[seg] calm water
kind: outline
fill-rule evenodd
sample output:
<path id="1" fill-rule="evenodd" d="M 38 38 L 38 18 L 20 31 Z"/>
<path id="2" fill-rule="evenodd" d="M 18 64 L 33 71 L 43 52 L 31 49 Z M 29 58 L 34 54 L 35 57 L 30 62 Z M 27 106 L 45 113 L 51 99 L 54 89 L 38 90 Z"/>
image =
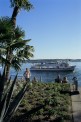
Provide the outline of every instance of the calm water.
<path id="1" fill-rule="evenodd" d="M 43 72 L 45 71 L 41 72 L 42 71 L 38 72 L 33 72 L 35 71 L 31 72 L 31 80 L 32 80 L 34 76 L 39 80 L 41 80 L 43 82 L 50 82 L 54 81 L 58 74 L 60 74 L 60 75 L 63 79 L 64 76 L 68 76 L 67 77 L 70 82 L 72 82 L 72 78 L 75 76 L 76 76 L 78 80 L 79 86 L 81 86 L 81 62 L 70 62 L 71 65 L 76 65 L 75 71 L 73 72 L 58 72 L 60 73 L 56 72 Z M 21 68 L 21 70 L 18 74 L 18 78 L 22 78 L 23 76 L 24 70 L 25 72 L 26 67 L 30 68 L 31 66 L 31 64 L 24 63 Z M 15 75 L 16 73 L 12 68 L 10 74 L 12 77 L 12 79 Z"/>

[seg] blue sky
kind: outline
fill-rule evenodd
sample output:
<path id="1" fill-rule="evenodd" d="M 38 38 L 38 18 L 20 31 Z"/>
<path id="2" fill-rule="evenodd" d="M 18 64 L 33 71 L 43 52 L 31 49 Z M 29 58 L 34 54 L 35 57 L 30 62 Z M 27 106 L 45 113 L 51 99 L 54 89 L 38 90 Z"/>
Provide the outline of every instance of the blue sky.
<path id="1" fill-rule="evenodd" d="M 17 25 L 19 25 L 24 31 L 25 29 L 26 37 L 27 39 L 31 39 L 30 45 L 34 46 L 35 51 L 34 54 L 34 59 L 43 59 L 66 58 L 71 58 L 75 59 L 77 58 L 81 58 L 81 0 L 30 0 L 34 7 L 30 12 L 22 11 L 21 10 L 17 17 Z M 11 17 L 13 9 L 10 6 L 9 0 L 0 0 L 0 16 L 7 16 Z"/>

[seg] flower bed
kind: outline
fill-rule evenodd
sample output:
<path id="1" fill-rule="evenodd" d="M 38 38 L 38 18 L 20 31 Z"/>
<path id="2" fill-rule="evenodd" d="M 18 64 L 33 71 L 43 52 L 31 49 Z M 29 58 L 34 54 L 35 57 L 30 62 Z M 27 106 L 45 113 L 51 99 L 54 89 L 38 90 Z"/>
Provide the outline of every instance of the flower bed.
<path id="1" fill-rule="evenodd" d="M 32 122 L 30 121 L 34 122 L 37 121 L 41 122 L 39 121 L 45 122 L 43 121 L 48 122 L 55 122 L 53 121 L 62 122 L 72 122 L 71 117 L 71 100 L 69 92 L 70 90 L 70 86 L 69 84 L 53 83 L 43 83 L 40 82 L 32 84 L 32 86 L 29 86 L 29 90 L 26 93 L 23 100 L 22 100 L 21 104 L 19 108 L 15 114 L 12 120 L 14 122 L 18 121 L 23 122 L 21 121 L 26 122 Z"/>

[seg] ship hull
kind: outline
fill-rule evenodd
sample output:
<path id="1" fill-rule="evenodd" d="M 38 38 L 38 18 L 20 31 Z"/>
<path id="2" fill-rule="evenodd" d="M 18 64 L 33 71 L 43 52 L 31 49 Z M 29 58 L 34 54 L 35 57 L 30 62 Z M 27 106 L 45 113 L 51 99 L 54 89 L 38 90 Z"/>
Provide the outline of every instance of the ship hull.
<path id="1" fill-rule="evenodd" d="M 75 67 L 76 66 L 72 66 L 68 68 L 57 68 L 59 69 L 55 68 L 30 68 L 30 71 L 52 71 L 56 72 L 61 71 L 66 71 L 64 72 L 69 71 L 74 71 Z"/>

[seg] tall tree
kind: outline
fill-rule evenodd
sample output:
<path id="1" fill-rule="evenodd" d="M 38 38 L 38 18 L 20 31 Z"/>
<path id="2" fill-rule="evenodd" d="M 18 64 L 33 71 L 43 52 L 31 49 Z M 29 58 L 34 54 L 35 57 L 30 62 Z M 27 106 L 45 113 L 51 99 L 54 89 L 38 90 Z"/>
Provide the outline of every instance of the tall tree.
<path id="1" fill-rule="evenodd" d="M 11 19 L 15 27 L 16 23 L 16 18 L 20 10 L 23 9 L 29 11 L 32 7 L 33 9 L 33 5 L 28 1 L 30 0 L 10 0 L 11 4 L 11 7 L 13 7 L 13 11 Z"/>
<path id="2" fill-rule="evenodd" d="M 3 64 L 5 64 L 5 74 L 7 79 L 8 79 L 10 68 L 10 66 L 14 67 L 17 70 L 19 70 L 22 62 L 24 61 L 22 60 L 29 59 L 31 57 L 33 57 L 33 53 L 34 49 L 33 46 L 28 45 L 28 43 L 30 40 L 31 39 L 26 40 L 24 39 L 25 35 L 25 32 L 20 28 L 17 26 L 14 30 L 14 28 L 11 22 L 11 19 L 7 17 L 3 18 L 1 18 L 0 21 L 0 62 Z"/>

